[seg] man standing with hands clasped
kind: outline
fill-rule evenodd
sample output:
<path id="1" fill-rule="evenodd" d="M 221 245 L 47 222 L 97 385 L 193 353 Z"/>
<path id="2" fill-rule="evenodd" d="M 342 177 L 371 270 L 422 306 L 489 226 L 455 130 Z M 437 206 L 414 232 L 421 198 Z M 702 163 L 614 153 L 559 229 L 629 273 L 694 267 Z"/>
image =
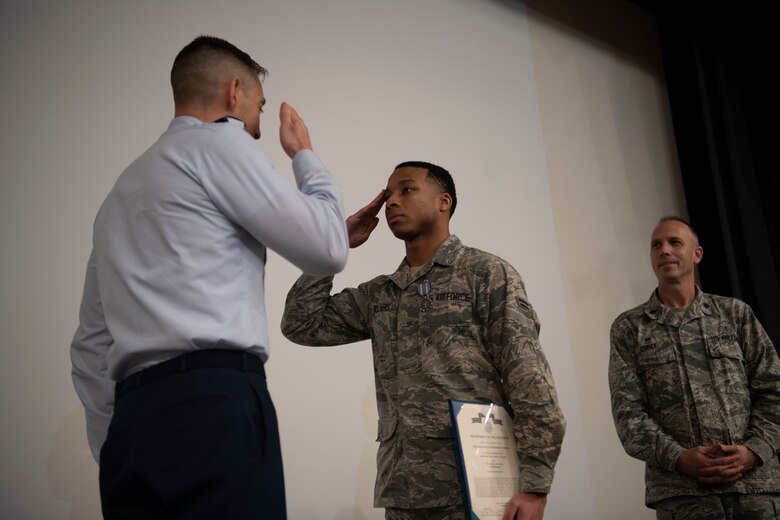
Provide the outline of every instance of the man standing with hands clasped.
<path id="1" fill-rule="evenodd" d="M 322 275 L 339 272 L 347 261 L 348 243 L 340 193 L 330 173 L 312 151 L 307 128 L 292 106 L 281 104 L 280 142 L 292 162 L 297 187 L 275 173 L 268 157 L 254 142 L 260 137 L 260 116 L 265 100 L 261 80 L 267 72 L 247 54 L 223 39 L 201 36 L 179 51 L 170 73 L 176 116 L 161 137 L 123 172 L 98 212 L 93 228 L 93 249 L 88 262 L 79 326 L 71 346 L 74 386 L 86 409 L 89 445 L 100 467 L 100 486 L 103 515 L 108 519 L 286 519 L 284 481 L 276 415 L 266 385 L 264 368 L 269 352 L 264 296 L 266 248 L 272 249 L 306 273 Z"/>
<path id="2" fill-rule="evenodd" d="M 297 343 L 314 346 L 338 345 L 371 338 L 379 421 L 375 507 L 385 507 L 388 520 L 458 520 L 467 519 L 448 410 L 448 398 L 512 404 L 515 416 L 514 430 L 520 463 L 520 491 L 506 505 L 504 519 L 541 520 L 565 430 L 565 421 L 559 408 L 552 376 L 538 339 L 539 323 L 525 293 L 524 284 L 512 266 L 496 256 L 463 245 L 449 230 L 449 221 L 457 202 L 453 180 L 446 170 L 430 163 L 413 161 L 397 165 L 384 191 L 347 221 L 351 248 L 365 242 L 379 221 L 376 215 L 384 204 L 388 227 L 405 245 L 405 257 L 395 274 L 379 276 L 355 288 L 331 295 L 333 277 L 301 276 L 288 294 L 282 326 L 285 336 Z"/>
<path id="3" fill-rule="evenodd" d="M 695 284 L 694 270 L 704 254 L 692 226 L 678 217 L 664 217 L 654 229 L 650 244 L 650 259 L 659 284 L 647 302 L 620 315 L 612 324 L 609 375 L 613 414 L 617 432 L 628 454 L 646 462 L 646 504 L 657 511 L 658 519 L 693 520 L 760 520 L 780 518 L 780 466 L 777 452 L 780 447 L 780 363 L 774 347 L 748 305 L 740 300 L 703 293 Z"/>

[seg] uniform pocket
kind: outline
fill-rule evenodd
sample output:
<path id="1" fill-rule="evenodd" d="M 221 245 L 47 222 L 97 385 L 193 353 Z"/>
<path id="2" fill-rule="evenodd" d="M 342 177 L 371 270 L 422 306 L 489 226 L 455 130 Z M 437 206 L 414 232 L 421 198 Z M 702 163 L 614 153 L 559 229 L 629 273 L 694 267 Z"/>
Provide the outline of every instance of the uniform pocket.
<path id="1" fill-rule="evenodd" d="M 639 345 L 637 356 L 637 366 L 640 376 L 644 381 L 648 403 L 652 414 L 656 418 L 666 407 L 665 403 L 680 400 L 680 376 L 675 351 L 671 343 L 649 343 Z"/>
<path id="2" fill-rule="evenodd" d="M 417 481 L 421 487 L 431 487 L 439 489 L 441 495 L 447 495 L 458 491 L 457 483 L 459 479 L 459 470 L 454 440 L 450 429 L 439 428 L 426 430 L 421 437 L 410 437 L 405 454 L 411 465 L 410 475 L 412 479 Z"/>
<path id="3" fill-rule="evenodd" d="M 727 393 L 731 394 L 748 395 L 748 385 L 743 352 L 735 336 L 710 336 L 705 338 L 706 349 L 710 359 L 711 370 L 713 374 L 713 380 L 717 382 L 721 389 Z"/>
<path id="4" fill-rule="evenodd" d="M 433 300 L 431 309 L 421 314 L 421 326 L 435 326 L 464 325 L 474 322 L 474 313 L 470 301 L 460 302 L 441 302 Z"/>
<path id="5" fill-rule="evenodd" d="M 432 439 L 453 439 L 452 428 L 450 427 L 439 427 L 437 428 L 433 427 L 428 429 L 424 432 L 425 437 Z"/>
<path id="6" fill-rule="evenodd" d="M 663 344 L 649 343 L 647 344 L 640 344 L 637 356 L 637 364 L 640 372 L 644 372 L 652 369 L 660 365 L 673 362 L 676 356 L 674 350 L 671 345 Z"/>
<path id="7" fill-rule="evenodd" d="M 736 337 L 726 336 L 707 336 L 705 340 L 707 351 L 711 358 L 727 358 L 742 361 L 744 360 L 743 352 L 738 342 Z"/>
<path id="8" fill-rule="evenodd" d="M 378 419 L 377 436 L 376 441 L 379 442 L 385 441 L 391 438 L 395 432 L 397 423 L 397 418 L 390 419 Z"/>
<path id="9" fill-rule="evenodd" d="M 643 374 L 648 388 L 648 393 L 652 393 L 652 390 L 657 390 L 656 386 L 661 385 L 665 386 L 675 382 L 677 374 L 675 367 L 676 354 L 671 344 L 656 344 L 639 345 L 639 351 L 637 355 L 637 367 L 640 374 Z"/>

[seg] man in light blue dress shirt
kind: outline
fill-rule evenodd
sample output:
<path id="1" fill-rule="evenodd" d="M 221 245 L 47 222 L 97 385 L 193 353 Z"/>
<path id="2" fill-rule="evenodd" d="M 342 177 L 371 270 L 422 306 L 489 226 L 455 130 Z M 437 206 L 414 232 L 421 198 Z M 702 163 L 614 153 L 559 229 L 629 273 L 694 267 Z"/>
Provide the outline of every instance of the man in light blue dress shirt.
<path id="1" fill-rule="evenodd" d="M 330 173 L 312 150 L 307 128 L 295 110 L 284 102 L 281 107 L 280 142 L 291 160 L 297 186 L 276 174 L 267 155 L 253 142 L 260 137 L 260 115 L 265 101 L 261 80 L 267 72 L 244 52 L 220 38 L 198 37 L 176 56 L 171 74 L 176 116 L 162 136 L 124 171 L 102 205 L 95 220 L 78 327 L 71 346 L 73 384 L 86 409 L 88 441 L 99 466 L 102 508 L 106 518 L 254 518 L 285 519 L 284 486 L 276 416 L 265 384 L 264 363 L 269 355 L 264 293 L 265 248 L 272 249 L 309 275 L 329 275 L 340 271 L 347 261 L 348 241 L 339 189 Z"/>

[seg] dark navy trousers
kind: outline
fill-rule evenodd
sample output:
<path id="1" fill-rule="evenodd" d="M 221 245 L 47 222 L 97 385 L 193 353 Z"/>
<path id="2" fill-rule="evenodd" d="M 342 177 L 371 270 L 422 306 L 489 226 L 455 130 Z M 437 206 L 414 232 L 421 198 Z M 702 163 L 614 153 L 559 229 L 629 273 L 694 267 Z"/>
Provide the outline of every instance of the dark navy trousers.
<path id="1" fill-rule="evenodd" d="M 103 514 L 107 520 L 180 519 L 249 519 L 286 520 L 284 483 L 277 418 L 263 375 L 231 368 L 199 368 L 178 372 L 143 383 L 118 397 L 106 440 L 101 450 L 100 467 L 100 489 Z"/>

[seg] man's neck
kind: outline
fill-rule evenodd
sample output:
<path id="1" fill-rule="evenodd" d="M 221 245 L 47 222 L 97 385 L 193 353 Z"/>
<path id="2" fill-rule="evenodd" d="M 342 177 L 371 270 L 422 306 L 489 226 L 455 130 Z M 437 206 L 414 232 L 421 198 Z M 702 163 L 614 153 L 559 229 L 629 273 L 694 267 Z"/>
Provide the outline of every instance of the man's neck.
<path id="1" fill-rule="evenodd" d="M 696 289 L 694 281 L 692 280 L 689 282 L 671 284 L 659 284 L 658 289 L 658 296 L 664 305 L 671 308 L 677 308 L 686 307 L 692 303 L 696 295 Z"/>
<path id="2" fill-rule="evenodd" d="M 182 107 L 176 107 L 174 117 L 187 116 L 195 117 L 197 119 L 203 122 L 213 122 L 223 117 L 227 114 L 223 108 L 207 107 L 203 107 L 195 105 L 190 105 Z"/>
<path id="3" fill-rule="evenodd" d="M 450 236 L 448 228 L 431 236 L 421 236 L 411 240 L 405 241 L 406 251 L 406 260 L 412 267 L 421 266 L 427 263 L 435 255 L 439 248 Z"/>

